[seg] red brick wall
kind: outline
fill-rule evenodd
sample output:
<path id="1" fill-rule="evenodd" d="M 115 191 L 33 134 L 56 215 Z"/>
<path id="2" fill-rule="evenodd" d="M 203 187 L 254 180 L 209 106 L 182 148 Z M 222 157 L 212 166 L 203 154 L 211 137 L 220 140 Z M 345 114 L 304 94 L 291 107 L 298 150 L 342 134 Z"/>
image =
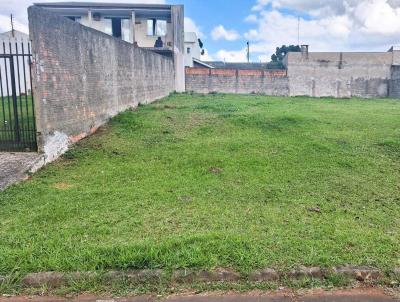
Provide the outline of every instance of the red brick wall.
<path id="1" fill-rule="evenodd" d="M 287 72 L 286 70 L 247 70 L 225 69 L 192 68 L 186 67 L 186 91 L 192 91 L 202 93 L 218 92 L 225 93 L 255 93 L 275 95 L 289 95 Z"/>
<path id="2" fill-rule="evenodd" d="M 275 77 L 287 77 L 287 70 L 247 70 L 225 69 L 213 69 L 193 67 L 186 67 L 186 75 L 212 75 L 235 76 L 238 74 L 240 76 L 267 76 L 272 78 Z"/>

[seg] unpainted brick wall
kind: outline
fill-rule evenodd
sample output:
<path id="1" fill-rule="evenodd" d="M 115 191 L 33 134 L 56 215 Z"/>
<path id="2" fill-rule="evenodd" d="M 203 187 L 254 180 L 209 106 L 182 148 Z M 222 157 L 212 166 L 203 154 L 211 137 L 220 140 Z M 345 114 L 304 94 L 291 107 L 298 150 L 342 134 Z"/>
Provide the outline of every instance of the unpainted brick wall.
<path id="1" fill-rule="evenodd" d="M 285 96 L 289 94 L 288 80 L 285 70 L 247 70 L 225 69 L 186 68 L 186 92 L 208 93 L 212 92 L 245 94 L 254 93 Z"/>
<path id="2" fill-rule="evenodd" d="M 174 67 L 173 59 L 162 56 L 146 50 L 135 48 L 133 45 L 77 23 L 40 8 L 34 6 L 29 8 L 29 23 L 34 59 L 33 79 L 34 81 L 35 109 L 37 117 L 37 127 L 39 134 L 39 149 L 46 153 L 49 162 L 67 149 L 68 145 L 92 133 L 100 126 L 118 113 L 127 109 L 136 107 L 140 104 L 146 104 L 166 96 L 175 90 Z"/>

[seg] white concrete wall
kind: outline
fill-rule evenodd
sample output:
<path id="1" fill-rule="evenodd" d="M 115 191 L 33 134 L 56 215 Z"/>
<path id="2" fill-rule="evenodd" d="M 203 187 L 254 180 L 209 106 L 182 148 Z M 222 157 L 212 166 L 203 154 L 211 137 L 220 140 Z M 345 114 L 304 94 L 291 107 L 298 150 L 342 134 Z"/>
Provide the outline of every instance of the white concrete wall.
<path id="1" fill-rule="evenodd" d="M 393 60 L 393 53 L 389 52 L 375 53 L 316 53 L 310 52 L 307 56 L 297 53 L 288 53 L 286 62 L 288 71 L 290 94 L 292 96 L 306 95 L 308 96 L 321 97 L 330 96 L 344 98 L 356 96 L 359 97 L 388 97 L 389 83 L 391 76 L 391 67 Z"/>

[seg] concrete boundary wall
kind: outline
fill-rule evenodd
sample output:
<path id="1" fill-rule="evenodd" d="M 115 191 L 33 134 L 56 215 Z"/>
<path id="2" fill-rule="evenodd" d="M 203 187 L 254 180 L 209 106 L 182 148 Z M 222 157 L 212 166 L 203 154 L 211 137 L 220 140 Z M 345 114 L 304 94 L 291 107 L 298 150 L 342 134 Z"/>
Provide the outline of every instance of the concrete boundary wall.
<path id="1" fill-rule="evenodd" d="M 28 9 L 30 32 L 34 57 L 33 76 L 33 89 L 35 97 L 35 108 L 37 123 L 39 150 L 45 153 L 46 161 L 51 161 L 67 150 L 68 146 L 90 134 L 118 113 L 127 109 L 136 107 L 140 104 L 146 104 L 166 96 L 175 90 L 175 75 L 173 59 L 165 57 L 149 51 L 134 47 L 133 45 L 59 16 L 44 9 L 33 6 Z"/>
<path id="2" fill-rule="evenodd" d="M 286 62 L 288 72 L 290 92 L 290 96 L 294 96 L 331 97 L 343 98 L 358 97 L 366 98 L 377 97 L 389 97 L 389 86 L 391 75 L 391 67 L 393 63 L 393 52 L 371 53 L 324 53 L 312 52 L 305 54 L 292 52 L 287 55 Z"/>
<path id="3" fill-rule="evenodd" d="M 289 94 L 288 77 L 287 79 L 286 70 L 247 70 L 225 69 L 186 68 L 186 92 L 208 93 L 212 92 L 245 94 L 254 93 L 273 95 L 285 96 Z"/>
<path id="4" fill-rule="evenodd" d="M 391 79 L 390 83 L 389 96 L 395 98 L 400 98 L 400 65 L 396 66 L 392 66 L 391 71 Z"/>

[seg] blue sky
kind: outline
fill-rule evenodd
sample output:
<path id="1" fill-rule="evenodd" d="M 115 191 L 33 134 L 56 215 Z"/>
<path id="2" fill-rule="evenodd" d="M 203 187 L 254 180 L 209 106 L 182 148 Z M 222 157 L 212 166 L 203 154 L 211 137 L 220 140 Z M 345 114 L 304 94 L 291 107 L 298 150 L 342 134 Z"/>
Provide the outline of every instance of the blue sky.
<path id="1" fill-rule="evenodd" d="M 246 61 L 246 42 L 250 40 L 251 60 L 255 62 L 264 62 L 269 60 L 276 47 L 285 44 L 297 44 L 298 36 L 298 20 L 300 16 L 300 44 L 310 44 L 310 51 L 387 51 L 392 45 L 400 45 L 400 0 L 114 0 L 83 0 L 91 2 L 159 3 L 184 4 L 186 18 L 185 31 L 196 31 L 203 41 L 208 54 L 202 59 L 209 60 Z M 26 10 L 35 0 L 0 0 L 0 31 L 9 30 L 9 14 L 14 13 L 16 28 L 27 32 L 27 21 Z M 38 0 L 38 2 L 52 2 L 61 0 Z"/>
<path id="2" fill-rule="evenodd" d="M 181 3 L 185 5 L 185 14 L 192 26 L 186 26 L 186 30 L 193 28 L 193 22 L 198 32 L 203 36 L 203 41 L 208 52 L 207 59 L 234 61 L 244 61 L 246 57 L 246 42 L 250 40 L 251 50 L 251 60 L 256 62 L 263 61 L 268 61 L 275 48 L 284 44 L 297 44 L 298 38 L 298 21 L 300 17 L 300 44 L 309 44 L 311 51 L 387 51 L 391 46 L 400 44 L 400 0 L 255 0 L 168 0 L 168 3 Z"/>
<path id="3" fill-rule="evenodd" d="M 185 15 L 193 20 L 200 28 L 201 32 L 205 35 L 202 39 L 209 53 L 215 53 L 221 49 L 231 49 L 233 50 L 245 47 L 247 40 L 243 37 L 233 41 L 229 41 L 222 39 L 215 41 L 211 38 L 211 33 L 214 28 L 219 25 L 223 25 L 226 28 L 240 32 L 245 32 L 251 28 L 251 24 L 244 21 L 249 14 L 254 3 L 254 0 L 215 0 L 211 1 L 199 0 L 185 0 L 183 1 L 175 0 L 168 3 L 183 3 L 185 6 Z"/>

